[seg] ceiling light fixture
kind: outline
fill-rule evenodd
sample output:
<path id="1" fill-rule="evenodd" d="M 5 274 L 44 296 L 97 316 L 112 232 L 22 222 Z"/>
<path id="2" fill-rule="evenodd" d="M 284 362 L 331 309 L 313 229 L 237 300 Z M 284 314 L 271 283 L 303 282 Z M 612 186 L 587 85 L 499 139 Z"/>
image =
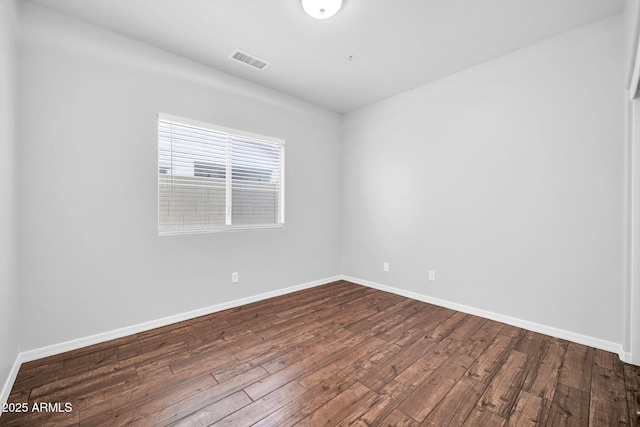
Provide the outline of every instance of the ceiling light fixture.
<path id="1" fill-rule="evenodd" d="M 324 19 L 328 18 L 332 16 L 339 11 L 342 5 L 342 0 L 301 0 L 302 6 L 306 13 L 313 17 L 317 19 Z"/>

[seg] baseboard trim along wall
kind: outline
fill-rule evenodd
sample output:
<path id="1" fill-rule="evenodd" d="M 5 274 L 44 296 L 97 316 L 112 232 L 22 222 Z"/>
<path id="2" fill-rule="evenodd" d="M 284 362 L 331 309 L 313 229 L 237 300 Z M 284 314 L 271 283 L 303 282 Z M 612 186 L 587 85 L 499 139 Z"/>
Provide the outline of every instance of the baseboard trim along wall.
<path id="1" fill-rule="evenodd" d="M 0 404 L 4 409 L 4 405 L 7 401 L 12 387 L 17 377 L 20 367 L 23 362 L 21 358 L 19 353 L 4 384 L 0 396 Z M 3 414 L 0 412 L 0 416 Z"/>
<path id="2" fill-rule="evenodd" d="M 618 354 L 621 360 L 629 363 L 631 359 L 630 353 L 624 352 L 621 344 L 603 340 L 588 336 L 480 309 L 377 283 L 366 280 L 344 275 L 339 275 L 298 285 L 219 304 L 119 329 L 19 353 L 0 395 L 0 405 L 6 403 L 22 363 L 31 361 L 111 340 L 142 332 L 183 321 L 275 297 L 341 280 L 348 281 L 357 284 L 458 311 L 559 338 L 611 352 Z"/>
<path id="3" fill-rule="evenodd" d="M 580 334 L 525 320 L 504 315 L 481 309 L 440 299 L 417 293 L 349 276 L 344 275 L 340 277 L 346 281 L 403 296 L 409 298 L 443 307 L 507 324 L 513 326 L 581 344 L 618 354 L 620 358 L 623 362 L 630 362 L 631 358 L 630 353 L 624 351 L 622 344 L 612 342 Z"/>
<path id="4" fill-rule="evenodd" d="M 228 309 L 279 296 L 341 280 L 341 276 L 334 276 L 252 296 L 231 301 L 167 317 L 122 328 L 36 349 L 19 353 L 0 394 L 0 406 L 6 403 L 22 363 L 27 362 L 81 348 L 161 327 Z"/>

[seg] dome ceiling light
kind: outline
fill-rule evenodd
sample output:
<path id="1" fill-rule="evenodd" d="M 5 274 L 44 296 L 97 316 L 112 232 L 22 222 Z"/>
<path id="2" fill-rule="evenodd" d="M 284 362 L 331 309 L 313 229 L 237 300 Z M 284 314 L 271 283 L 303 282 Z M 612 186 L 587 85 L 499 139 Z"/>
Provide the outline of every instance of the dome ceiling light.
<path id="1" fill-rule="evenodd" d="M 306 13 L 313 17 L 317 19 L 324 19 L 328 18 L 332 16 L 339 11 L 342 5 L 342 0 L 301 0 L 302 6 Z"/>

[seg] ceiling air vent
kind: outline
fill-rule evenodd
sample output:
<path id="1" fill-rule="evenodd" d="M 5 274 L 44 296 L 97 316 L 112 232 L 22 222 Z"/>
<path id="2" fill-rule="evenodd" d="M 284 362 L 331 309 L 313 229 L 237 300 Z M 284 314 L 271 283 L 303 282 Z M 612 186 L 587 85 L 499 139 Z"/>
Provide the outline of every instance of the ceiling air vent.
<path id="1" fill-rule="evenodd" d="M 270 64 L 268 62 L 261 60 L 251 55 L 246 53 L 239 50 L 236 50 L 228 57 L 234 60 L 238 61 L 259 70 L 262 70 Z"/>

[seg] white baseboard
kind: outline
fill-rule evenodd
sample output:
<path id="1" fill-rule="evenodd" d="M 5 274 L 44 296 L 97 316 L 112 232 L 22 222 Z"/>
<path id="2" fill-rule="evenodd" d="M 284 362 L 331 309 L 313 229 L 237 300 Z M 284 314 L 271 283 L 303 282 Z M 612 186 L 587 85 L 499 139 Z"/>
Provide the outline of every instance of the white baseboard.
<path id="1" fill-rule="evenodd" d="M 474 307 L 432 297 L 414 292 L 401 289 L 349 276 L 342 275 L 341 279 L 354 283 L 376 289 L 396 294 L 409 298 L 443 307 L 503 323 L 513 326 L 566 340 L 618 354 L 620 358 L 623 362 L 628 362 L 632 359 L 630 353 L 624 352 L 621 344 L 608 341 L 569 331 L 564 330 L 541 324 L 492 312 Z"/>
<path id="2" fill-rule="evenodd" d="M 243 298 L 167 317 L 93 335 L 19 353 L 0 394 L 0 406 L 6 403 L 22 363 L 31 361 L 111 340 L 161 327 L 228 309 L 279 296 L 341 280 L 341 276 L 334 276 L 298 285 Z"/>
<path id="3" fill-rule="evenodd" d="M 357 284 L 403 296 L 413 299 L 474 315 L 525 329 L 582 344 L 618 354 L 623 362 L 630 362 L 631 356 L 629 352 L 624 352 L 621 344 L 616 343 L 504 315 L 473 307 L 460 304 L 397 288 L 345 275 L 339 275 L 294 286 L 252 296 L 199 309 L 94 335 L 19 353 L 0 394 L 0 405 L 4 404 L 8 398 L 22 363 L 31 361 L 130 335 L 240 306 L 341 280 L 345 280 Z"/>
<path id="4" fill-rule="evenodd" d="M 18 354 L 14 363 L 4 384 L 2 390 L 0 394 L 0 405 L 3 406 L 7 401 L 21 365 L 23 362 L 20 357 L 20 354 Z M 0 417 L 2 413 L 0 410 Z"/>

